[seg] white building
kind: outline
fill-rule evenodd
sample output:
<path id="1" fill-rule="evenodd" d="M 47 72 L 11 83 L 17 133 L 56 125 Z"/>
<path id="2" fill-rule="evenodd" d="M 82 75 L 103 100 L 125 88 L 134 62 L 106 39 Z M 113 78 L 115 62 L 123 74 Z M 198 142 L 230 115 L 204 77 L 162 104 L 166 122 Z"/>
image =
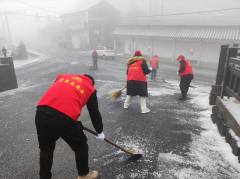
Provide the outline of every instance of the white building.
<path id="1" fill-rule="evenodd" d="M 124 26 L 118 26 L 112 33 L 114 40 L 114 47 L 117 52 L 123 53 L 129 56 L 133 56 L 134 50 L 141 50 L 144 56 L 148 56 L 150 59 L 154 55 L 158 55 L 160 60 L 164 62 L 171 63 L 177 63 L 176 58 L 180 55 L 184 55 L 193 65 L 216 68 L 219 60 L 220 49 L 222 44 L 240 44 L 240 26 L 235 27 L 217 26 L 179 26 L 157 25 L 128 25 Z"/>

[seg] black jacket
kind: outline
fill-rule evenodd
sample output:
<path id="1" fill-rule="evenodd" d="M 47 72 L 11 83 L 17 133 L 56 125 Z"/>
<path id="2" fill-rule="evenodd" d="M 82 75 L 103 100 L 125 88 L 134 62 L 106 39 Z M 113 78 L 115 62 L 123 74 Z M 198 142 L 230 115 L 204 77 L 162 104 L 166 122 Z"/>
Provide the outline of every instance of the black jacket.
<path id="1" fill-rule="evenodd" d="M 147 97 L 148 95 L 147 82 L 131 80 L 129 81 L 127 81 L 127 95 L 133 96 L 140 95 L 138 96 L 143 96 Z M 151 71 L 148 67 L 147 62 L 146 64 L 147 60 L 145 57 L 139 56 L 135 56 L 135 57 L 128 59 L 127 64 L 128 66 L 133 63 L 137 61 L 139 61 L 143 60 L 142 65 L 143 73 L 146 75 L 150 73 Z M 128 74 L 128 68 L 127 70 L 127 76 Z"/>

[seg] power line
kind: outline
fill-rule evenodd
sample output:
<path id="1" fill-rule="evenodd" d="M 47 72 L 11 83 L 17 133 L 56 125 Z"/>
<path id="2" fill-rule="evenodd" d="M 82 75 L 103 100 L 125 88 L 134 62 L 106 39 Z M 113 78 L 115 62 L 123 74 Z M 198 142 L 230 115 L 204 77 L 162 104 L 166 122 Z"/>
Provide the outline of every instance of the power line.
<path id="1" fill-rule="evenodd" d="M 236 10 L 240 10 L 240 8 L 233 8 L 231 9 L 222 9 L 210 11 L 204 11 L 194 12 L 184 13 L 168 14 L 159 15 L 143 16 L 139 16 L 127 17 L 111 16 L 107 17 L 87 18 L 71 17 L 63 17 L 66 19 L 74 19 L 79 20 L 77 19 L 86 20 L 108 20 L 112 18 L 130 19 L 141 18 L 154 17 L 158 17 L 175 16 L 186 15 L 197 14 L 210 13 L 224 11 Z M 49 18 L 53 18 L 58 19 L 62 17 L 50 17 L 52 16 L 47 17 L 43 16 L 29 15 L 13 13 L 11 12 L 7 12 L 7 14 L 19 15 L 24 16 L 34 17 Z M 2 13 L 1 11 L 0 13 Z M 61 15 L 63 15 L 62 13 Z"/>
<path id="2" fill-rule="evenodd" d="M 65 1 L 74 6 L 76 6 L 76 4 L 74 4 L 67 0 L 65 0 Z"/>
<path id="3" fill-rule="evenodd" d="M 58 14 L 62 14 L 57 12 L 52 11 L 42 8 L 30 5 L 31 4 L 24 3 L 20 1 L 16 0 L 12 0 L 26 5 L 39 9 L 40 9 L 54 13 Z"/>
<path id="4" fill-rule="evenodd" d="M 31 11 L 36 9 L 26 9 L 24 10 L 19 10 L 7 11 L 9 12 L 13 12 L 26 11 Z M 60 6 L 48 7 L 49 8 L 53 8 L 62 7 L 71 6 L 69 5 L 63 5 L 65 6 Z"/>

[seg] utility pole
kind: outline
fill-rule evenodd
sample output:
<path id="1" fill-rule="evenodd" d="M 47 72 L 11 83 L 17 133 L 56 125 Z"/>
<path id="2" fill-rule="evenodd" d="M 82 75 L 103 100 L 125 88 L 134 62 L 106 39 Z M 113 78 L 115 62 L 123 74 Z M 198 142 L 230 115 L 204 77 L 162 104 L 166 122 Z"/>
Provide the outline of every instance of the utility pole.
<path id="1" fill-rule="evenodd" d="M 10 43 L 11 45 L 11 37 L 9 27 L 7 14 L 5 9 L 5 14 L 7 26 L 9 38 Z"/>
<path id="2" fill-rule="evenodd" d="M 100 22 L 99 20 L 100 24 L 100 35 L 99 33 L 100 37 L 100 45 L 102 45 L 102 22 L 103 24 L 102 17 L 102 0 L 100 0 Z"/>
<path id="3" fill-rule="evenodd" d="M 1 12 L 1 17 L 2 25 L 2 29 L 4 37 L 7 38 L 6 35 L 4 26 L 3 17 L 2 18 L 3 14 Z"/>

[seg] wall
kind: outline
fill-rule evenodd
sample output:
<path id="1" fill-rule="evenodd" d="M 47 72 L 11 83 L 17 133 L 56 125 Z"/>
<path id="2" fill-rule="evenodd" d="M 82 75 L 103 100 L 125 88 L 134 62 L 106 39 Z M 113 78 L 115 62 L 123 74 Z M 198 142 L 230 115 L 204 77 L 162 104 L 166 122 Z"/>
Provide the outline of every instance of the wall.
<path id="1" fill-rule="evenodd" d="M 220 62 L 219 61 L 219 58 L 221 47 L 222 44 L 212 43 L 203 43 L 202 53 L 201 62 L 216 63 Z"/>
<path id="2" fill-rule="evenodd" d="M 6 66 L 0 66 L 0 92 L 6 91 L 11 89 L 18 88 L 17 80 L 16 78 L 15 71 L 12 59 L 12 57 L 1 57 L 0 60 L 2 64 L 9 64 Z"/>
<path id="3" fill-rule="evenodd" d="M 176 41 L 176 47 L 175 58 L 176 58 L 180 55 L 184 55 L 187 60 L 195 60 L 197 61 L 199 57 L 199 42 L 181 41 Z M 193 55 L 189 55 L 189 51 L 192 47 L 194 49 L 194 53 Z"/>
<path id="4" fill-rule="evenodd" d="M 150 52 L 147 47 L 151 44 L 150 39 L 134 39 L 134 41 L 136 44 L 137 50 L 140 50 L 142 53 L 142 55 L 150 55 Z"/>
<path id="5" fill-rule="evenodd" d="M 159 57 L 168 58 L 172 58 L 173 50 L 173 41 L 171 40 L 172 41 L 168 40 L 160 40 L 156 39 L 154 40 L 153 55 L 158 55 Z"/>

